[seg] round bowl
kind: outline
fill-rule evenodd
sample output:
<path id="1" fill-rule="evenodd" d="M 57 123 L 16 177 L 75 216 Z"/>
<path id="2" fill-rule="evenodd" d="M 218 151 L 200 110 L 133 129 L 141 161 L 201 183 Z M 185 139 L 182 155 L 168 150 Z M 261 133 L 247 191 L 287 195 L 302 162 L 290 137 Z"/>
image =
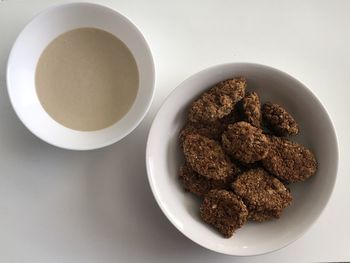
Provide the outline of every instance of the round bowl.
<path id="1" fill-rule="evenodd" d="M 336 135 L 331 121 L 325 109 L 315 95 L 299 81 L 287 74 L 276 69 L 262 65 L 246 63 L 231 63 L 212 67 L 204 70 L 190 77 L 177 87 L 169 96 L 161 107 L 154 120 L 148 138 L 146 154 L 146 160 L 149 183 L 156 200 L 162 211 L 177 229 L 194 242 L 208 249 L 225 254 L 239 256 L 249 256 L 267 253 L 281 248 L 291 243 L 305 233 L 321 214 L 331 195 L 336 179 L 338 160 L 338 152 Z M 199 200 L 190 193 L 185 192 L 178 179 L 178 171 L 183 162 L 183 158 L 179 146 L 178 135 L 186 120 L 187 110 L 191 102 L 207 89 L 218 82 L 236 76 L 243 76 L 247 78 L 248 84 L 247 90 L 256 91 L 260 96 L 262 103 L 268 100 L 282 105 L 293 115 L 300 126 L 300 134 L 292 139 L 312 149 L 318 161 L 318 170 L 316 174 L 304 183 L 298 183 L 290 185 L 294 200 L 293 204 L 284 211 L 280 219 L 261 223 L 248 223 L 240 229 L 235 232 L 232 238 L 225 239 L 212 227 L 202 222 L 199 216 Z"/>
<path id="2" fill-rule="evenodd" d="M 53 145 L 63 148 L 75 150 L 86 150 L 104 147 L 118 141 L 130 133 L 143 119 L 151 104 L 154 92 L 155 75 L 154 64 L 149 46 L 139 30 L 126 18 L 117 12 L 104 6 L 90 3 L 70 3 L 51 7 L 38 14 L 21 32 L 13 45 L 9 58 L 7 68 L 7 84 L 9 96 L 14 109 L 19 118 L 30 131 L 43 140 Z M 67 128 L 52 119 L 43 108 L 37 96 L 35 85 L 35 73 L 38 60 L 42 52 L 53 39 L 65 32 L 81 27 L 91 27 L 101 29 L 114 35 L 124 42 L 134 56 L 139 73 L 139 87 L 134 103 L 126 115 L 120 120 L 107 128 L 95 131 L 78 131 Z"/>

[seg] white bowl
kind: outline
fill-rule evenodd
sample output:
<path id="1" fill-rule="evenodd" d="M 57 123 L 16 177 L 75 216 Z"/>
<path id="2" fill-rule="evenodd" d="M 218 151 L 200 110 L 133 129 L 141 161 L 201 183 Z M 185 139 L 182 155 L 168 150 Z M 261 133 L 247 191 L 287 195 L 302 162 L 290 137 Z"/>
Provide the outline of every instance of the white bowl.
<path id="1" fill-rule="evenodd" d="M 69 3 L 48 8 L 40 13 L 25 27 L 16 40 L 10 54 L 7 67 L 7 83 L 9 96 L 14 109 L 20 119 L 31 132 L 43 140 L 56 146 L 68 149 L 81 150 L 95 149 L 109 145 L 121 139 L 137 127 L 150 107 L 154 92 L 155 75 L 154 64 L 149 47 L 141 33 L 130 21 L 116 11 L 103 6 L 90 3 Z M 42 52 L 51 41 L 62 33 L 81 27 L 92 27 L 101 29 L 113 34 L 123 41 L 131 51 L 136 61 L 139 73 L 139 89 L 133 105 L 129 111 L 122 119 L 111 126 L 100 130 L 88 132 L 73 130 L 65 127 L 54 120 L 46 113 L 37 96 L 35 86 L 35 71 L 38 60 Z"/>
<path id="2" fill-rule="evenodd" d="M 193 241 L 206 248 L 221 253 L 238 256 L 258 255 L 280 249 L 300 237 L 315 221 L 320 215 L 330 197 L 336 179 L 338 160 L 338 152 L 336 135 L 331 121 L 325 109 L 314 95 L 303 84 L 287 74 L 273 68 L 261 65 L 246 63 L 234 63 L 215 66 L 202 71 L 192 76 L 181 84 L 169 96 L 160 109 L 153 122 L 147 143 L 146 160 L 149 182 L 155 198 L 163 212 L 176 228 Z M 231 239 L 225 239 L 211 227 L 201 221 L 199 217 L 199 200 L 191 194 L 184 191 L 178 180 L 178 169 L 183 162 L 183 158 L 178 145 L 178 133 L 185 122 L 187 109 L 190 103 L 204 91 L 217 82 L 235 76 L 245 76 L 248 81 L 248 90 L 255 90 L 260 96 L 263 103 L 268 100 L 281 104 L 295 117 L 301 128 L 301 134 L 294 139 L 302 143 L 311 149 L 315 154 L 319 164 L 317 174 L 305 182 L 291 185 L 291 190 L 294 197 L 294 202 L 292 206 L 286 209 L 280 219 L 262 223 L 249 223 L 237 231 Z"/>

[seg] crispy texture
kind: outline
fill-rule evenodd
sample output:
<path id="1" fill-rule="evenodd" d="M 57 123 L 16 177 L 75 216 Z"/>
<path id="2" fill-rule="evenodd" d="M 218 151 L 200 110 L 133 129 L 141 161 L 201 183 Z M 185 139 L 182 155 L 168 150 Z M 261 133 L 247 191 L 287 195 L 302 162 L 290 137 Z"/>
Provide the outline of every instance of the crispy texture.
<path id="1" fill-rule="evenodd" d="M 247 92 L 245 96 L 242 100 L 242 114 L 245 121 L 258 128 L 260 128 L 262 119 L 261 114 L 261 109 L 260 100 L 256 92 Z"/>
<path id="2" fill-rule="evenodd" d="M 244 163 L 253 163 L 262 159 L 266 157 L 269 149 L 269 142 L 267 137 L 263 134 L 261 130 L 257 128 L 246 122 L 238 122 L 228 126 L 227 130 L 223 133 L 222 138 L 222 144 L 225 150 L 236 159 Z"/>
<path id="3" fill-rule="evenodd" d="M 248 208 L 249 213 L 248 218 L 248 220 L 259 222 L 267 221 L 280 218 L 282 213 L 282 209 L 281 211 L 272 211 L 268 210 L 260 211 L 255 210 L 252 208 Z"/>
<path id="4" fill-rule="evenodd" d="M 258 161 L 253 163 L 247 163 L 236 161 L 233 159 L 231 161 L 236 163 L 237 166 L 240 167 L 241 171 L 243 172 L 248 170 L 257 168 L 261 168 L 263 167 L 262 165 L 262 161 Z"/>
<path id="5" fill-rule="evenodd" d="M 314 155 L 310 150 L 299 144 L 288 140 L 288 139 L 272 136 L 270 138 L 270 150 L 266 158 L 262 161 L 264 168 L 277 177 L 290 183 L 304 181 L 316 173 L 317 167 L 317 163 L 316 159 Z"/>
<path id="6" fill-rule="evenodd" d="M 224 117 L 230 113 L 234 107 L 237 102 L 242 99 L 245 93 L 245 89 L 247 84 L 245 79 L 241 77 L 230 79 L 220 82 L 206 92 L 201 95 L 197 100 L 193 102 L 189 110 L 188 119 L 192 122 L 212 122 Z"/>
<path id="7" fill-rule="evenodd" d="M 228 156 L 224 152 L 221 146 L 216 142 L 206 137 L 202 136 L 198 134 L 189 134 L 184 138 L 183 147 L 184 154 L 186 160 L 193 170 L 205 177 L 217 180 L 224 179 L 232 174 L 232 164 Z"/>
<path id="8" fill-rule="evenodd" d="M 214 121 L 216 122 L 208 123 L 198 123 L 200 122 L 194 123 L 190 122 L 186 123 L 186 124 L 180 132 L 179 139 L 180 137 L 180 143 L 182 144 L 184 140 L 184 139 L 188 134 L 192 134 L 195 133 L 209 138 L 215 140 L 221 140 L 221 135 L 224 130 L 224 125 L 219 121 Z"/>
<path id="9" fill-rule="evenodd" d="M 228 125 L 241 121 L 243 121 L 243 118 L 241 112 L 242 104 L 242 100 L 241 100 L 237 102 L 231 112 L 227 115 L 220 119 L 219 120 L 222 125 L 223 125 L 224 129 L 226 129 Z"/>
<path id="10" fill-rule="evenodd" d="M 203 202 L 200 207 L 200 215 L 203 221 L 215 227 L 224 237 L 228 238 L 232 236 L 235 230 L 243 226 L 247 220 L 248 212 L 247 208 L 242 201 L 240 197 L 231 192 L 224 190 L 211 190 L 205 197 Z"/>
<path id="11" fill-rule="evenodd" d="M 274 104 L 270 102 L 268 102 L 263 105 L 262 110 L 262 115 L 267 127 L 275 133 L 275 135 L 282 136 L 295 135 L 299 133 L 299 129 L 298 125 L 294 119 L 284 108 L 277 104 Z"/>
<path id="12" fill-rule="evenodd" d="M 190 192 L 203 199 L 200 209 L 200 215 L 203 221 L 213 226 L 225 237 L 229 237 L 248 220 L 260 222 L 279 218 L 285 208 L 292 204 L 293 198 L 287 186 L 290 183 L 303 181 L 316 173 L 317 163 L 313 153 L 301 145 L 281 137 L 298 134 L 299 128 L 294 118 L 280 105 L 267 102 L 261 107 L 259 96 L 254 92 L 245 92 L 247 84 L 243 77 L 238 77 L 220 82 L 202 94 L 190 106 L 187 118 L 187 122 L 180 132 L 179 137 L 180 145 L 185 155 L 185 162 L 179 171 L 179 180 L 186 191 Z"/>
<path id="13" fill-rule="evenodd" d="M 249 170 L 238 176 L 236 180 L 233 182 L 232 187 L 235 193 L 241 197 L 248 208 L 249 214 L 249 219 L 260 222 L 274 218 L 279 218 L 283 209 L 292 203 L 292 196 L 288 189 L 276 178 L 270 175 L 262 168 Z"/>
<path id="14" fill-rule="evenodd" d="M 190 168 L 192 167 L 185 163 L 180 169 L 179 174 L 179 178 L 184 188 L 188 191 L 200 197 L 202 197 L 212 189 L 230 189 L 232 183 L 236 176 L 240 173 L 240 169 L 237 166 L 233 165 L 233 172 L 230 176 L 223 179 L 216 180 L 214 179 L 209 179 L 199 174 Z"/>

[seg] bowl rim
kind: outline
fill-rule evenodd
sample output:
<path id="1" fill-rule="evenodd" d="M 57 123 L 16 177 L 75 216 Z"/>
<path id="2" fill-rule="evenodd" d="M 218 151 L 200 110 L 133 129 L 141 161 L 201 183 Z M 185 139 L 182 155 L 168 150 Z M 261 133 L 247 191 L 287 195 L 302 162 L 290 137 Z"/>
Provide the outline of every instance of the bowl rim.
<path id="1" fill-rule="evenodd" d="M 43 9 L 34 15 L 26 24 L 19 33 L 13 43 L 7 59 L 6 68 L 6 78 L 5 78 L 7 93 L 12 107 L 18 118 L 29 131 L 38 138 L 47 143 L 56 147 L 68 150 L 86 151 L 98 149 L 109 146 L 123 139 L 139 126 L 139 125 L 145 117 L 151 107 L 155 94 L 156 86 L 155 88 L 156 78 L 155 64 L 149 43 L 145 38 L 140 29 L 128 18 L 116 10 L 106 5 L 89 2 L 69 2 L 67 3 L 59 3 L 53 4 Z M 142 114 L 133 120 L 133 124 L 121 132 L 111 140 L 107 140 L 101 143 L 95 143 L 95 145 L 85 146 L 77 147 L 79 146 L 74 146 L 62 145 L 53 140 L 47 140 L 36 133 L 29 127 L 29 121 L 24 119 L 18 109 L 14 100 L 9 81 L 11 72 L 10 64 L 14 55 L 15 49 L 18 43 L 20 37 L 27 28 L 39 17 L 55 9 L 70 6 L 90 6 L 96 8 L 100 8 L 109 11 L 113 13 L 133 27 L 143 42 L 145 50 L 149 57 L 151 76 L 150 75 L 151 83 L 150 82 L 151 92 L 149 99 L 145 102 L 145 106 Z M 80 132 L 88 133 L 91 131 L 77 131 Z"/>
<path id="2" fill-rule="evenodd" d="M 227 62 L 229 63 L 216 64 L 203 69 L 191 75 L 175 87 L 168 95 L 159 108 L 153 120 L 148 136 L 146 146 L 146 153 L 145 157 L 147 174 L 148 180 L 153 196 L 161 210 L 166 217 L 179 232 L 192 241 L 200 246 L 212 251 L 230 256 L 245 257 L 263 255 L 283 249 L 300 238 L 313 227 L 325 210 L 334 191 L 339 167 L 339 153 L 338 140 L 334 124 L 326 108 L 318 97 L 305 85 L 302 82 L 285 72 L 276 68 L 262 64 L 249 62 Z M 154 179 L 151 175 L 151 169 L 149 160 L 151 139 L 151 135 L 153 132 L 157 118 L 164 107 L 170 99 L 177 91 L 180 88 L 187 82 L 194 78 L 198 75 L 215 70 L 221 67 L 228 67 L 230 66 L 256 66 L 265 68 L 269 70 L 275 71 L 299 83 L 323 108 L 328 118 L 335 141 L 335 145 L 334 145 L 336 154 L 335 159 L 336 160 L 334 177 L 329 194 L 322 209 L 309 226 L 309 227 L 281 246 L 261 253 L 245 253 L 237 254 L 230 253 L 221 249 L 214 249 L 198 242 L 191 237 L 180 228 L 178 226 L 161 201 L 155 186 Z"/>

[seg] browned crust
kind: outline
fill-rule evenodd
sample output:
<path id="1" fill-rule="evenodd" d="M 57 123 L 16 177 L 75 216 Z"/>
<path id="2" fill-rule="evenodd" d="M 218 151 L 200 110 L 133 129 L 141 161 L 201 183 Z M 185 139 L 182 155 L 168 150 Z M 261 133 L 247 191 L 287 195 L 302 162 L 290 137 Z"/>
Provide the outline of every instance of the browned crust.
<path id="1" fill-rule="evenodd" d="M 179 178 L 184 189 L 200 197 L 202 197 L 212 189 L 230 189 L 231 184 L 236 177 L 240 172 L 240 170 L 237 166 L 233 164 L 233 173 L 228 177 L 224 179 L 214 180 L 216 179 L 209 179 L 199 174 L 192 169 L 189 165 L 185 163 L 180 169 L 179 174 Z"/>
<path id="2" fill-rule="evenodd" d="M 221 135 L 224 130 L 224 128 L 223 124 L 219 121 L 215 121 L 215 122 L 208 123 L 204 123 L 196 122 L 198 123 L 187 122 L 186 124 L 180 132 L 179 139 L 180 137 L 180 143 L 182 144 L 184 140 L 184 139 L 188 134 L 192 134 L 195 133 L 206 137 L 214 140 L 219 141 L 221 140 Z"/>
<path id="3" fill-rule="evenodd" d="M 249 219 L 257 221 L 264 221 L 273 218 L 278 218 L 282 212 L 283 209 L 292 203 L 292 196 L 289 190 L 284 185 L 282 182 L 270 175 L 262 168 L 258 168 L 247 171 L 237 177 L 237 179 L 233 182 L 232 187 L 235 193 L 241 197 L 248 208 L 250 214 Z"/>
<path id="4" fill-rule="evenodd" d="M 183 147 L 183 151 L 187 162 L 194 171 L 205 177 L 217 180 L 224 179 L 232 174 L 232 164 L 228 156 L 224 152 L 221 146 L 216 142 L 206 137 L 202 136 L 198 134 L 189 134 L 184 138 Z"/>
<path id="5" fill-rule="evenodd" d="M 261 160 L 266 157 L 269 149 L 269 142 L 267 137 L 263 134 L 261 130 L 257 128 L 246 122 L 238 122 L 228 126 L 227 130 L 223 133 L 222 138 L 222 144 L 225 150 L 234 158 L 242 162 L 247 163 L 253 163 L 257 161 Z"/>
<path id="6" fill-rule="evenodd" d="M 243 118 L 245 121 L 258 128 L 260 128 L 262 119 L 261 114 L 261 109 L 260 100 L 256 92 L 247 92 L 245 96 L 242 100 L 242 112 Z"/>
<path id="7" fill-rule="evenodd" d="M 270 150 L 266 158 L 262 161 L 263 165 L 269 172 L 277 177 L 290 183 L 304 181 L 316 173 L 317 167 L 317 163 L 316 159 L 314 155 L 310 150 L 303 146 L 297 143 L 288 140 L 288 139 L 272 136 L 270 138 Z"/>
<path id="8" fill-rule="evenodd" d="M 188 119 L 192 122 L 212 122 L 224 117 L 229 114 L 233 109 L 236 103 L 243 98 L 247 84 L 245 78 L 239 77 L 234 78 L 226 80 L 221 82 L 217 84 L 206 92 L 201 95 L 197 100 L 193 102 L 189 110 Z"/>
<path id="9" fill-rule="evenodd" d="M 262 109 L 262 113 L 263 119 L 269 129 L 279 136 L 297 135 L 299 132 L 299 128 L 297 123 L 291 114 L 290 114 L 281 106 L 277 104 L 274 104 L 270 102 L 268 102 L 263 105 Z"/>
<path id="10" fill-rule="evenodd" d="M 248 215 L 248 211 L 245 205 L 242 201 L 240 197 L 231 192 L 224 190 L 211 190 L 205 197 L 200 207 L 200 215 L 203 221 L 215 227 L 223 236 L 227 238 L 231 237 L 236 230 L 241 227 L 246 223 Z"/>

